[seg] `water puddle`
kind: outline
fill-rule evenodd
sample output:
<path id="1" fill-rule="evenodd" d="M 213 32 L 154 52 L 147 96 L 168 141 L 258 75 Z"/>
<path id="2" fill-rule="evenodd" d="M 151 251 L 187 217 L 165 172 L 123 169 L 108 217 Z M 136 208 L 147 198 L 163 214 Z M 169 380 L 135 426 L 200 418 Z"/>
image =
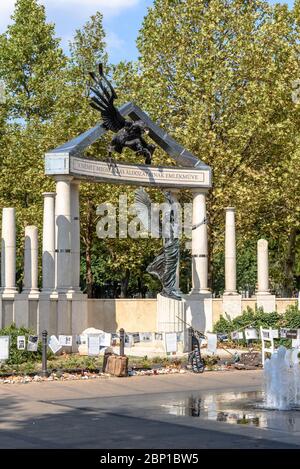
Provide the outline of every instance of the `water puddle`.
<path id="1" fill-rule="evenodd" d="M 196 418 L 231 424 L 252 426 L 286 432 L 300 432 L 300 409 L 295 409 L 284 411 L 273 410 L 264 408 L 264 397 L 263 392 L 254 391 L 252 392 L 230 392 L 215 394 L 200 395 L 192 394 L 187 397 L 169 401 L 160 405 L 162 411 L 172 415 Z"/>

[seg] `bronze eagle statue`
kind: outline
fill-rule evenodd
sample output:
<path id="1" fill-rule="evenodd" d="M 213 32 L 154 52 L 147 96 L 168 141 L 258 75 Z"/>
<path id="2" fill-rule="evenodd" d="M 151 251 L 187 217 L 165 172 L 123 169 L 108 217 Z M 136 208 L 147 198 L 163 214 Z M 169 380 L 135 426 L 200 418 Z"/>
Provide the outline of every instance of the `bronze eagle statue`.
<path id="1" fill-rule="evenodd" d="M 122 153 L 125 146 L 134 151 L 138 155 L 145 157 L 145 164 L 150 165 L 152 160 L 152 156 L 155 150 L 156 146 L 148 143 L 143 139 L 143 134 L 148 134 L 149 130 L 143 121 L 139 120 L 135 121 L 125 119 L 114 105 L 114 100 L 117 99 L 117 95 L 112 85 L 104 75 L 103 70 L 103 66 L 100 62 L 99 67 L 99 77 L 93 72 L 88 72 L 95 85 L 89 87 L 90 95 L 90 105 L 95 109 L 100 112 L 103 120 L 103 127 L 107 130 L 112 131 L 116 133 L 111 142 L 108 149 L 110 159 L 113 152 Z"/>

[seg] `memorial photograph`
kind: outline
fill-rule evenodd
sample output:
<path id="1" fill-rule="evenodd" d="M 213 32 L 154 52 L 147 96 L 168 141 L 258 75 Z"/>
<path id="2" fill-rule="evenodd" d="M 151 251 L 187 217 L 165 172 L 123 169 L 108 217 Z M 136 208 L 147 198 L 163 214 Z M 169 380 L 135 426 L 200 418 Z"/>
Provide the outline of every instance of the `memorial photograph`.
<path id="1" fill-rule="evenodd" d="M 300 445 L 300 153 L 300 0 L 1 0 L 0 9 L 0 461 L 50 455 L 72 465 L 82 459 L 91 466 L 104 464 L 137 467 L 147 464 L 201 464 L 205 459 L 237 457 L 277 464 L 299 455 Z"/>

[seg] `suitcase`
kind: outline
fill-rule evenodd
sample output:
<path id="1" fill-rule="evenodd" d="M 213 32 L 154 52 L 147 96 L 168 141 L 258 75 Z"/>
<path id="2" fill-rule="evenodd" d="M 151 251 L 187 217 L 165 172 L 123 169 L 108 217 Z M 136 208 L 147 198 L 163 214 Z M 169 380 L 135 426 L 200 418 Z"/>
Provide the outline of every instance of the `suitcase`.
<path id="1" fill-rule="evenodd" d="M 128 357 L 124 356 L 110 355 L 107 359 L 106 367 L 105 372 L 114 376 L 119 377 L 124 377 L 128 376 Z"/>

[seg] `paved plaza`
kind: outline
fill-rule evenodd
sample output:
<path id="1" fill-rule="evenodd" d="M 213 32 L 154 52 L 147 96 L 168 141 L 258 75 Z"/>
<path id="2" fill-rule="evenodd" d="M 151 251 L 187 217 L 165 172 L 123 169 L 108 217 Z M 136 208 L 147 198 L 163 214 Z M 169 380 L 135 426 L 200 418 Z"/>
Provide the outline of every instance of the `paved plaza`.
<path id="1" fill-rule="evenodd" d="M 184 413 L 167 411 L 169 403 L 185 402 L 185 398 L 194 395 L 204 395 L 209 396 L 214 393 L 260 391 L 262 375 L 261 371 L 230 371 L 226 372 L 207 372 L 202 375 L 192 374 L 99 379 L 88 381 L 65 381 L 7 385 L 0 385 L 0 410 L 1 414 L 0 431 L 0 448 L 7 448 L 147 448 L 300 448 L 300 432 L 281 429 L 267 429 L 244 425 L 233 425 L 222 422 L 203 419 L 199 416 L 194 418 Z"/>

